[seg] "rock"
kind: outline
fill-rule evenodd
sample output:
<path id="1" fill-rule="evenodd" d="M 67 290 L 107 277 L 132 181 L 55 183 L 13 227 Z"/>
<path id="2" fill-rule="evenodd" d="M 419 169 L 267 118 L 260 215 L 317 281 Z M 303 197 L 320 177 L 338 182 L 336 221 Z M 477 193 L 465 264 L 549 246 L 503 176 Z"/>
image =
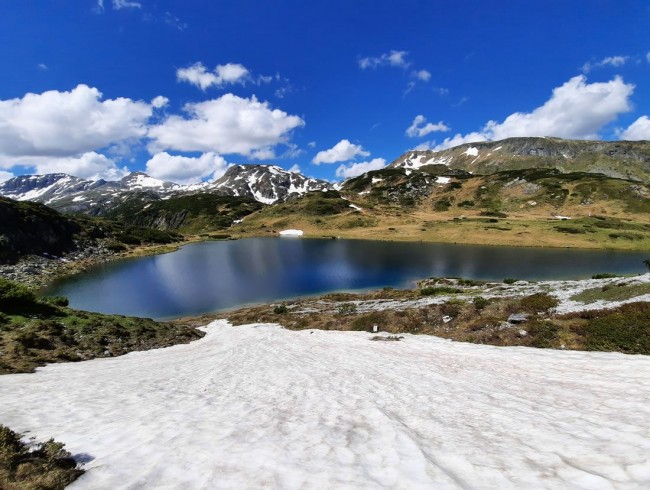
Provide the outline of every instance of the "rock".
<path id="1" fill-rule="evenodd" d="M 524 337 L 528 334 L 526 330 L 522 329 L 521 328 L 518 332 L 518 334 L 520 337 Z"/>
<path id="2" fill-rule="evenodd" d="M 529 315 L 525 313 L 514 313 L 509 316 L 507 322 L 510 324 L 519 324 L 524 323 L 528 321 Z"/>

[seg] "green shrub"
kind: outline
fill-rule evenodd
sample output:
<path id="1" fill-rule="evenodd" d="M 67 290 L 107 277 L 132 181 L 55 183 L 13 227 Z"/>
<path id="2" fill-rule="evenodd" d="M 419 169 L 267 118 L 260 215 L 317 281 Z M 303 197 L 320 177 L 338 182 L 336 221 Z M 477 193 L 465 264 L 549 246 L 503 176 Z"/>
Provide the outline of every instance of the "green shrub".
<path id="1" fill-rule="evenodd" d="M 84 471 L 77 468 L 76 462 L 62 444 L 51 439 L 45 443 L 33 444 L 23 443 L 19 434 L 4 426 L 0 425 L 0 487 L 10 489 L 16 488 L 43 489 L 62 489 L 78 478 Z"/>
<path id="2" fill-rule="evenodd" d="M 474 207 L 475 203 L 473 200 L 463 200 L 465 201 L 461 201 L 458 205 L 458 207 Z"/>
<path id="3" fill-rule="evenodd" d="M 380 325 L 385 322 L 385 314 L 381 312 L 374 312 L 370 313 L 357 316 L 351 323 L 351 330 L 360 331 L 370 331 L 374 325 Z"/>
<path id="4" fill-rule="evenodd" d="M 459 288 L 448 286 L 428 286 L 430 287 L 425 287 L 420 290 L 420 294 L 424 296 L 461 293 L 464 291 Z"/>
<path id="5" fill-rule="evenodd" d="M 443 212 L 448 210 L 451 206 L 451 202 L 447 199 L 442 199 L 438 201 L 436 201 L 433 205 L 433 209 L 436 211 Z"/>
<path id="6" fill-rule="evenodd" d="M 357 309 L 357 305 L 353 303 L 345 303 L 341 305 L 340 305 L 338 309 L 338 313 L 342 315 L 350 315 L 356 313 Z"/>
<path id="7" fill-rule="evenodd" d="M 557 299 L 545 293 L 538 293 L 524 297 L 519 300 L 519 307 L 520 309 L 531 313 L 546 312 L 552 308 L 556 307 L 559 303 Z"/>
<path id="8" fill-rule="evenodd" d="M 527 324 L 526 328 L 528 336 L 532 339 L 530 345 L 539 348 L 551 348 L 557 345 L 558 335 L 560 328 L 551 322 L 544 321 L 540 322 L 535 321 Z"/>
<path id="9" fill-rule="evenodd" d="M 116 242 L 117 241 L 111 241 L 106 244 L 104 247 L 110 251 L 115 252 L 122 252 L 127 250 L 127 248 L 124 244 Z"/>
<path id="10" fill-rule="evenodd" d="M 68 298 L 61 296 L 54 296 L 50 297 L 46 297 L 42 300 L 49 304 L 55 306 L 65 307 L 69 305 L 69 301 Z"/>
<path id="11" fill-rule="evenodd" d="M 503 281 L 503 283 L 508 284 L 513 284 L 518 281 L 518 279 L 512 278 L 505 278 Z"/>
<path id="12" fill-rule="evenodd" d="M 647 269 L 650 271 L 650 259 L 645 259 L 643 262 Z"/>
<path id="13" fill-rule="evenodd" d="M 502 218 L 507 218 L 507 214 L 502 212 L 496 211 L 484 211 L 479 213 L 480 216 L 484 216 Z"/>
<path id="14" fill-rule="evenodd" d="M 599 273 L 591 276 L 592 279 L 599 279 L 614 278 L 619 276 L 617 274 L 607 273 Z"/>
<path id="15" fill-rule="evenodd" d="M 287 313 L 288 310 L 286 305 L 278 305 L 274 307 L 273 312 L 276 314 L 283 314 Z"/>
<path id="16" fill-rule="evenodd" d="M 32 290 L 21 284 L 1 278 L 0 279 L 0 310 L 7 312 L 18 312 L 30 307 L 36 303 L 36 297 Z"/>
<path id="17" fill-rule="evenodd" d="M 482 310 L 489 305 L 490 301 L 488 299 L 481 297 L 474 297 L 472 301 L 475 309 L 478 311 Z"/>
<path id="18" fill-rule="evenodd" d="M 602 316 L 592 319 L 585 329 L 585 349 L 595 351 L 616 351 L 631 354 L 637 354 L 650 355 L 650 303 L 644 303 L 632 303 L 622 306 L 616 310 L 604 314 L 599 312 Z"/>

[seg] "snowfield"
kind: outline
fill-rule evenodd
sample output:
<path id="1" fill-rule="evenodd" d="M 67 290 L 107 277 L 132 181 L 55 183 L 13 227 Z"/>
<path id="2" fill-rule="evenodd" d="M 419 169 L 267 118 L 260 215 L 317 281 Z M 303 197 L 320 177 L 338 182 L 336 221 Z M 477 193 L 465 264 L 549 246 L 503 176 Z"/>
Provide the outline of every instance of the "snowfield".
<path id="1" fill-rule="evenodd" d="M 650 357 L 643 356 L 484 346 L 452 342 L 433 337 L 405 335 L 401 342 L 371 342 L 371 334 L 361 332 L 289 331 L 274 325 L 229 326 L 224 320 L 206 326 L 207 335 L 194 343 L 113 358 L 48 366 L 30 374 L 0 376 L 0 423 L 39 439 L 54 437 L 86 461 L 87 473 L 70 488 L 500 488 L 648 488 L 650 484 Z"/>

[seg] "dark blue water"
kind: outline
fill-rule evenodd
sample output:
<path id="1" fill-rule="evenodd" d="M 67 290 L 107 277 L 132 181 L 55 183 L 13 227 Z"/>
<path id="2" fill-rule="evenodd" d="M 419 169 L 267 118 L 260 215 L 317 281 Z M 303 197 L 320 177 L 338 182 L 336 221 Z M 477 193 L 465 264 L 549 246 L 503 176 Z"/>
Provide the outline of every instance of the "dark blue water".
<path id="1" fill-rule="evenodd" d="M 326 240 L 279 238 L 259 238 L 235 241 L 209 242 L 191 244 L 169 254 L 113 262 L 96 268 L 58 283 L 47 289 L 46 294 L 67 296 L 72 307 L 94 311 L 157 318 L 169 318 L 215 311 L 245 304 L 274 301 L 297 296 L 344 290 L 376 288 L 385 286 L 402 287 L 413 286 L 416 280 L 433 276 L 460 277 L 478 279 L 501 280 L 507 277 L 532 280 L 584 278 L 600 272 L 625 273 L 639 273 L 644 271 L 643 259 L 648 258 L 648 253 L 499 247 L 443 244 L 342 240 Z"/>

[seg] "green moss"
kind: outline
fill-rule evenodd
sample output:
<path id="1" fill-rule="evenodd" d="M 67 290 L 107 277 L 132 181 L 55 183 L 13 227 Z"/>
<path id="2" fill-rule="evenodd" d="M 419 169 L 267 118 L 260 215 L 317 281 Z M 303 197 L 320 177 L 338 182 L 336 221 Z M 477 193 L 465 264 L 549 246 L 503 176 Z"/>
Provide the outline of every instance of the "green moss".
<path id="1" fill-rule="evenodd" d="M 650 294 L 650 283 L 631 285 L 624 283 L 609 285 L 599 288 L 589 289 L 571 297 L 572 300 L 587 303 L 592 303 L 600 300 L 609 301 L 621 301 L 626 300 L 640 296 Z"/>

